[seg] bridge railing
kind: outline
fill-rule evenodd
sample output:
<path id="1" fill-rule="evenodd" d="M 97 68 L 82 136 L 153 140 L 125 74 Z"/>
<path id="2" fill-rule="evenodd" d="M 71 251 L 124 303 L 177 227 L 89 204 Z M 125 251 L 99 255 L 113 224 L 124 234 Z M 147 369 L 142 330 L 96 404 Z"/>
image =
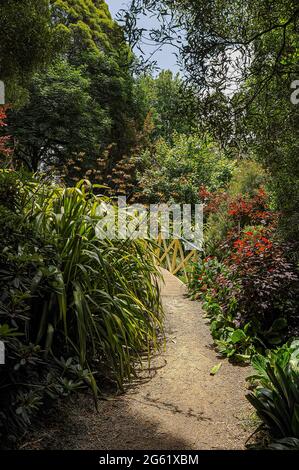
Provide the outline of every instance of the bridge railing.
<path id="1" fill-rule="evenodd" d="M 198 260 L 200 249 L 196 246 L 182 238 L 176 239 L 167 239 L 163 238 L 162 234 L 159 234 L 157 241 L 156 258 L 158 265 L 165 268 L 170 272 L 182 278 L 183 281 L 187 282 L 191 271 L 192 263 Z M 184 247 L 188 245 L 188 250 Z"/>

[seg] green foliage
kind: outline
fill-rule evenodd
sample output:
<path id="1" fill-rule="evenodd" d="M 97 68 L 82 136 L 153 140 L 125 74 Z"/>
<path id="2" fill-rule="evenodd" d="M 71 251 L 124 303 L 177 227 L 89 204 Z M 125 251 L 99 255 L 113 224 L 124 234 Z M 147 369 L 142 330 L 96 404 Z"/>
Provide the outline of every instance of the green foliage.
<path id="1" fill-rule="evenodd" d="M 258 355 L 253 358 L 252 364 L 257 373 L 249 378 L 255 385 L 255 390 L 246 396 L 256 410 L 259 416 L 270 431 L 272 437 L 276 439 L 284 439 L 271 445 L 271 448 L 277 449 L 298 446 L 299 430 L 299 341 L 297 340 L 290 344 L 269 353 L 266 357 Z"/>
<path id="2" fill-rule="evenodd" d="M 84 387 L 90 387 L 95 395 L 103 380 L 110 380 L 119 388 L 134 376 L 136 364 L 140 362 L 143 353 L 158 345 L 157 333 L 162 329 L 162 313 L 158 289 L 155 280 L 158 276 L 154 263 L 152 249 L 141 241 L 114 241 L 109 239 L 101 240 L 96 237 L 95 228 L 101 217 L 98 210 L 100 203 L 107 200 L 94 194 L 92 186 L 86 181 L 75 188 L 61 188 L 42 180 L 38 181 L 7 171 L 0 173 L 4 188 L 15 188 L 15 194 L 8 199 L 6 206 L 0 204 L 0 211 L 3 222 L 0 231 L 0 239 L 6 241 L 0 252 L 0 339 L 6 343 L 6 363 L 1 370 L 0 389 L 1 400 L 0 415 L 0 430 L 3 435 L 18 435 L 26 430 L 32 419 L 42 407 L 50 405 L 51 401 L 77 391 Z"/>
<path id="3" fill-rule="evenodd" d="M 134 128 L 139 126 L 140 112 L 135 102 L 132 77 L 130 67 L 133 57 L 130 49 L 126 43 L 122 30 L 111 17 L 106 2 L 102 0 L 95 2 L 91 0 L 81 0 L 76 2 L 69 0 L 52 0 L 52 12 L 54 23 L 62 24 L 67 28 L 70 38 L 66 54 L 70 64 L 77 67 L 84 67 L 84 76 L 90 80 L 90 94 L 95 107 L 100 106 L 108 117 L 111 125 L 109 130 L 104 124 L 103 134 L 100 129 L 95 137 L 102 146 L 110 146 L 110 160 L 107 170 L 108 172 L 115 162 L 128 152 L 134 143 Z M 81 179 L 83 172 L 77 176 Z"/>
<path id="4" fill-rule="evenodd" d="M 266 348 L 282 343 L 298 333 L 298 300 L 299 278 L 295 266 L 286 258 L 287 248 L 277 242 L 265 237 L 265 231 L 259 231 L 255 226 L 255 233 L 251 231 L 244 232 L 233 242 L 222 244 L 222 259 L 221 263 L 216 257 L 207 258 L 194 268 L 193 278 L 189 285 L 193 298 L 201 299 L 211 321 L 211 333 L 220 352 L 226 356 L 238 359 L 248 359 L 257 347 L 261 352 Z"/>
<path id="5" fill-rule="evenodd" d="M 222 116 L 218 123 L 220 130 L 226 121 L 232 121 L 236 124 L 230 132 L 231 139 L 236 141 L 242 152 L 252 153 L 267 170 L 272 178 L 271 184 L 277 209 L 280 213 L 280 226 L 285 237 L 293 241 L 297 241 L 299 232 L 298 219 L 299 170 L 298 151 L 298 106 L 291 103 L 291 83 L 298 78 L 298 30 L 299 12 L 296 2 L 280 0 L 270 3 L 266 1 L 247 2 L 231 1 L 228 6 L 223 2 L 218 3 L 216 8 L 211 8 L 203 2 L 184 2 L 195 15 L 186 16 L 189 46 L 185 50 L 187 67 L 197 85 L 208 93 L 207 88 L 215 89 L 223 83 L 229 84 L 232 75 L 231 66 L 239 70 L 236 74 L 239 91 L 233 95 L 228 106 L 222 112 L 216 100 L 214 110 L 207 109 L 212 127 L 214 116 L 218 114 Z M 231 61 L 230 54 L 239 43 L 238 53 L 243 59 Z M 204 36 L 204 41 L 196 41 L 199 35 Z M 238 28 L 241 20 L 243 28 Z M 213 29 L 213 35 L 208 34 Z M 249 62 L 244 58 L 250 57 Z M 204 11 L 210 12 L 207 16 Z"/>
<path id="6" fill-rule="evenodd" d="M 202 187 L 200 191 L 200 196 L 205 205 L 206 222 L 205 247 L 208 257 L 195 266 L 189 287 L 193 297 L 202 299 L 211 322 L 211 332 L 219 351 L 226 356 L 239 360 L 248 360 L 257 347 L 261 352 L 267 347 L 281 343 L 298 332 L 298 299 L 299 279 L 296 267 L 289 258 L 289 254 L 293 249 L 293 245 L 285 245 L 275 235 L 277 214 L 269 209 L 268 195 L 258 185 L 266 179 L 264 173 L 257 164 L 250 162 L 243 162 L 235 171 L 227 190 L 213 193 Z M 248 172 L 244 172 L 248 163 Z"/>
<path id="7" fill-rule="evenodd" d="M 54 57 L 64 41 L 64 29 L 59 25 L 52 25 L 50 19 L 49 0 L 24 0 L 21 2 L 17 0 L 8 0 L 1 2 L 0 9 L 0 79 L 4 81 L 6 85 L 7 99 L 14 102 L 22 102 L 26 96 L 26 82 L 30 78 L 31 74 Z"/>
<path id="8" fill-rule="evenodd" d="M 218 373 L 222 365 L 221 361 L 220 363 L 212 367 L 210 371 L 210 375 L 214 376 L 215 375 Z"/>
<path id="9" fill-rule="evenodd" d="M 299 448 L 299 439 L 295 438 L 287 437 L 288 438 L 283 438 L 278 440 L 274 440 L 273 442 L 269 444 L 268 448 L 272 450 L 298 450 Z"/>
<path id="10" fill-rule="evenodd" d="M 105 110 L 93 100 L 90 91 L 91 86 L 90 81 L 84 74 L 84 68 L 77 68 L 62 60 L 49 67 L 46 71 L 35 75 L 29 84 L 30 102 L 20 109 L 11 112 L 7 132 L 15 137 L 17 143 L 14 154 L 14 159 L 25 164 L 28 169 L 35 172 L 43 165 L 51 165 L 60 167 L 65 164 L 72 154 L 87 154 L 91 157 L 98 156 L 103 138 L 110 130 L 110 119 Z"/>
<path id="11" fill-rule="evenodd" d="M 224 155 L 216 144 L 210 140 L 205 140 L 195 135 L 174 134 L 173 139 L 173 144 L 169 144 L 163 139 L 158 140 L 153 150 L 146 150 L 141 158 L 140 166 L 139 183 L 143 191 L 143 195 L 146 200 L 151 202 L 168 201 L 175 201 L 181 203 L 199 203 L 199 186 L 204 185 L 212 189 L 217 189 L 225 185 L 231 176 L 235 163 Z"/>
<path id="12" fill-rule="evenodd" d="M 148 76 L 141 77 L 137 82 L 137 90 L 142 96 L 141 104 L 143 103 L 145 115 L 150 112 L 152 117 L 154 129 L 152 135 L 153 139 L 162 138 L 171 144 L 174 133 L 181 134 L 190 134 L 195 130 L 196 122 L 196 99 L 191 88 L 187 86 L 178 74 L 174 76 L 171 71 L 163 71 L 155 78 Z"/>
<path id="13" fill-rule="evenodd" d="M 63 329 L 67 342 L 73 345 L 83 365 L 92 358 L 101 358 L 116 376 L 120 384 L 132 373 L 132 356 L 137 355 L 151 341 L 156 342 L 156 329 L 160 326 L 159 315 L 160 310 L 158 289 L 152 283 L 152 277 L 156 272 L 154 265 L 150 260 L 151 253 L 146 251 L 146 245 L 140 241 L 124 241 L 98 240 L 95 233 L 95 225 L 103 217 L 96 214 L 100 199 L 84 188 L 86 183 L 82 183 L 74 189 L 66 189 L 58 193 L 51 194 L 46 204 L 44 194 L 36 207 L 32 217 L 37 221 L 38 232 L 51 236 L 52 242 L 60 256 L 60 267 L 52 271 L 52 280 L 53 292 L 43 312 L 38 331 L 38 341 L 44 341 L 50 348 L 53 338 L 48 341 L 47 333 L 50 325 Z M 143 255 L 145 262 L 140 262 Z"/>
<path id="14" fill-rule="evenodd" d="M 55 388 L 61 374 L 50 360 L 44 362 L 44 353 L 38 345 L 34 344 L 35 338 L 31 330 L 34 315 L 38 317 L 42 308 L 42 302 L 47 290 L 46 276 L 42 281 L 38 273 L 44 266 L 46 259 L 48 263 L 54 263 L 55 255 L 53 250 L 44 239 L 40 237 L 21 211 L 22 189 L 15 174 L 9 173 L 1 173 L 2 187 L 10 188 L 11 194 L 7 202 L 1 200 L 0 211 L 2 222 L 0 232 L 0 237 L 2 244 L 0 255 L 0 288 L 1 292 L 0 307 L 0 337 L 6 347 L 6 361 L 5 366 L 1 366 L 0 389 L 1 402 L 0 413 L 0 428 L 1 440 L 25 432 L 26 428 L 30 422 L 30 418 L 47 399 L 48 393 L 48 382 Z M 13 186 L 17 190 L 13 196 Z"/>
<path id="15" fill-rule="evenodd" d="M 204 240 L 206 253 L 209 255 L 219 255 L 221 258 L 221 251 L 220 246 L 232 229 L 239 230 L 246 225 L 250 225 L 251 222 L 256 224 L 256 221 L 246 219 L 245 223 L 229 216 L 229 207 L 232 202 L 242 198 L 244 202 L 249 201 L 256 197 L 260 187 L 266 185 L 268 181 L 267 175 L 261 166 L 253 160 L 245 160 L 235 163 L 229 183 L 224 191 L 218 191 L 217 193 L 209 192 L 204 188 L 200 192 L 201 201 L 205 204 L 205 235 Z M 263 208 L 257 202 L 256 207 L 251 209 L 251 212 L 256 211 Z"/>
<path id="16" fill-rule="evenodd" d="M 5 172 L 0 171 L 0 205 L 10 209 L 14 208 L 17 202 L 18 196 L 18 190 L 19 186 L 18 184 L 18 180 L 14 172 Z"/>
<path id="17" fill-rule="evenodd" d="M 240 161 L 236 166 L 234 170 L 233 174 L 228 187 L 228 194 L 233 197 L 240 195 L 247 195 L 253 198 L 257 191 L 260 187 L 264 187 L 268 182 L 268 175 L 260 164 L 253 159 L 246 159 Z"/>
<path id="18" fill-rule="evenodd" d="M 266 0 L 255 0 L 248 2 L 232 1 L 208 2 L 204 0 L 182 0 L 178 1 L 160 0 L 134 0 L 124 18 L 128 32 L 128 36 L 140 41 L 149 33 L 158 43 L 173 42 L 179 47 L 189 82 L 191 82 L 199 99 L 198 113 L 201 117 L 203 126 L 208 129 L 211 135 L 218 137 L 226 148 L 236 149 L 239 155 L 254 155 L 268 171 L 272 178 L 272 185 L 277 209 L 280 213 L 280 230 L 287 239 L 297 242 L 299 233 L 298 198 L 299 171 L 298 156 L 298 105 L 291 103 L 291 83 L 298 78 L 298 59 L 299 55 L 298 36 L 299 11 L 297 3 L 292 0 L 279 0 L 270 2 Z M 155 26 L 155 31 L 138 30 L 135 19 L 144 11 L 157 15 L 160 21 L 160 28 Z M 177 41 L 178 31 L 185 30 L 185 42 Z M 171 15 L 163 15 L 166 10 L 171 11 Z"/>
<path id="19" fill-rule="evenodd" d="M 208 258 L 199 265 L 194 266 L 193 279 L 189 284 L 189 288 L 193 299 L 201 299 L 203 302 L 203 306 L 210 320 L 210 325 L 211 333 L 218 351 L 224 356 L 240 362 L 248 362 L 252 354 L 255 350 L 254 344 L 257 340 L 250 323 L 241 326 L 237 319 L 238 299 L 237 301 L 238 288 L 235 284 L 233 292 L 232 289 L 232 282 L 219 286 L 220 279 L 226 278 L 229 274 L 229 270 L 227 266 L 219 261 L 215 258 Z"/>
<path id="20" fill-rule="evenodd" d="M 299 215 L 298 211 L 299 203 L 299 159 L 298 132 L 299 106 L 291 103 L 290 98 L 292 79 L 286 74 L 270 84 L 268 89 L 255 104 L 252 114 L 248 116 L 247 125 L 255 137 L 252 147 L 259 161 L 268 169 L 271 176 L 271 185 L 274 196 L 273 201 L 280 214 L 280 230 L 287 240 L 298 241 L 299 231 Z"/>
<path id="21" fill-rule="evenodd" d="M 173 42 L 178 48 L 189 77 L 198 86 L 200 91 L 213 95 L 215 91 L 222 92 L 228 85 L 243 83 L 246 79 L 255 91 L 263 91 L 262 84 L 267 85 L 270 80 L 284 72 L 291 72 L 296 70 L 296 58 L 298 58 L 298 44 L 296 40 L 296 28 L 298 20 L 298 8 L 296 3 L 291 0 L 278 0 L 270 3 L 266 0 L 254 0 L 250 2 L 242 2 L 235 0 L 228 2 L 207 2 L 203 0 L 135 0 L 130 3 L 130 7 L 124 16 L 124 21 L 129 37 L 140 43 L 148 35 L 159 44 Z M 136 19 L 139 15 L 144 13 L 155 15 L 159 18 L 159 25 L 152 30 L 146 28 L 138 29 Z M 180 30 L 185 30 L 185 41 L 181 40 Z M 171 14 L 165 14 L 169 9 Z M 233 52 L 237 57 L 232 58 Z M 255 98 L 260 95 L 256 93 Z"/>
<path id="22" fill-rule="evenodd" d="M 84 49 L 90 50 L 98 55 L 102 55 L 102 51 L 107 52 L 114 52 L 116 47 L 122 47 L 128 52 L 121 29 L 112 19 L 107 5 L 104 0 L 75 0 L 50 0 L 51 6 L 51 12 L 55 22 L 64 25 L 72 39 L 70 42 L 70 47 L 69 52 L 72 56 L 83 53 Z M 120 49 L 117 53 L 121 53 Z"/>
<path id="23" fill-rule="evenodd" d="M 10 111 L 8 127 L 0 129 L 2 134 L 14 136 L 16 145 L 14 159 L 18 165 L 24 165 L 32 171 L 49 170 L 54 165 L 60 176 L 65 178 L 67 184 L 74 184 L 87 175 L 95 181 L 101 177 L 105 179 L 117 161 L 127 154 L 136 141 L 136 136 L 142 125 L 142 113 L 138 99 L 134 89 L 130 66 L 132 55 L 120 28 L 112 19 L 105 1 L 94 2 L 90 0 L 70 1 L 51 1 L 51 30 L 63 30 L 67 39 L 64 43 L 63 51 L 51 65 L 39 70 L 26 84 L 28 99 L 26 105 L 19 109 L 14 108 Z M 51 37 L 54 42 L 54 32 Z"/>

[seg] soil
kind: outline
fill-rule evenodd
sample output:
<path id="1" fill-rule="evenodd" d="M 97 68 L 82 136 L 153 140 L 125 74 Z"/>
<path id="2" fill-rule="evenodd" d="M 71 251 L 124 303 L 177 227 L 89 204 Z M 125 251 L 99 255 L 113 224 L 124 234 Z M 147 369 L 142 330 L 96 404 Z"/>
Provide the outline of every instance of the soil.
<path id="1" fill-rule="evenodd" d="M 20 448 L 27 449 L 135 450 L 169 450 L 244 449 L 246 441 L 252 431 L 250 424 L 252 409 L 246 399 L 246 378 L 250 373 L 250 368 L 231 365 L 227 360 L 218 357 L 213 347 L 209 327 L 199 303 L 187 299 L 184 285 L 167 271 L 163 270 L 165 285 L 161 287 L 166 318 L 166 348 L 153 358 L 149 369 L 143 370 L 135 384 L 128 389 L 123 395 L 100 401 L 97 413 L 92 398 L 86 395 L 65 404 L 48 423 L 34 433 Z M 216 375 L 210 375 L 211 368 L 221 362 L 222 364 Z"/>

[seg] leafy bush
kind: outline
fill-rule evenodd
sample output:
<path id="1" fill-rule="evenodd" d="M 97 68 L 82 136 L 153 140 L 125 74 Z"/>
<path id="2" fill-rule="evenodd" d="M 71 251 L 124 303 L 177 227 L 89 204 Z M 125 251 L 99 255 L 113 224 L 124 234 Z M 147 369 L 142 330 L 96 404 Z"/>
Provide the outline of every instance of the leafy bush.
<path id="1" fill-rule="evenodd" d="M 270 229 L 261 228 L 254 231 L 244 231 L 239 239 L 234 241 L 232 251 L 226 262 L 228 263 L 235 283 L 242 286 L 237 296 L 238 306 L 237 321 L 242 325 L 250 321 L 255 331 L 269 344 L 280 344 L 287 335 L 295 335 L 299 325 L 298 301 L 299 297 L 299 278 L 294 265 L 285 257 L 289 247 L 280 243 L 274 239 Z"/>
<path id="2" fill-rule="evenodd" d="M 60 188 L 43 181 L 21 180 L 19 176 L 9 172 L 0 173 L 4 186 L 16 188 L 9 199 L 8 207 L 0 206 L 0 212 L 3 222 L 0 229 L 0 238 L 4 241 L 0 253 L 0 339 L 6 344 L 6 365 L 1 367 L 0 390 L 0 432 L 3 437 L 16 436 L 27 429 L 32 417 L 51 400 L 67 395 L 89 385 L 96 395 L 103 379 L 109 379 L 119 388 L 134 376 L 136 363 L 140 362 L 142 354 L 158 344 L 158 333 L 162 327 L 162 313 L 158 288 L 155 282 L 158 276 L 150 245 L 136 240 L 101 240 L 96 237 L 95 228 L 101 217 L 97 209 L 103 198 L 95 195 L 88 182 L 83 182 L 75 188 Z"/>
<path id="3" fill-rule="evenodd" d="M 282 440 L 272 444 L 270 448 L 285 448 L 298 446 L 299 438 L 299 339 L 275 351 L 269 352 L 267 356 L 256 355 L 252 360 L 252 364 L 257 372 L 257 373 L 248 379 L 255 384 L 255 390 L 246 396 L 255 408 L 259 416 L 270 432 L 273 438 Z"/>
<path id="4" fill-rule="evenodd" d="M 252 225 L 262 223 L 263 225 L 269 223 L 272 214 L 269 207 L 269 195 L 264 191 L 264 186 L 267 181 L 266 176 L 262 168 L 253 161 L 247 160 L 235 166 L 231 179 L 227 187 L 216 191 L 203 186 L 200 187 L 199 193 L 200 199 L 204 206 L 205 232 L 205 247 L 207 254 L 221 256 L 224 252 L 219 247 L 231 232 L 239 232 L 248 224 Z"/>
<path id="5" fill-rule="evenodd" d="M 214 257 L 207 257 L 199 266 L 195 266 L 194 277 L 192 282 L 189 286 L 193 298 L 202 300 L 204 308 L 210 320 L 211 333 L 218 351 L 225 356 L 230 358 L 232 357 L 237 361 L 246 361 L 250 359 L 250 355 L 255 351 L 254 344 L 256 338 L 252 331 L 250 323 L 242 325 L 238 325 L 236 319 L 236 313 L 238 306 L 237 294 L 240 288 L 229 278 L 230 274 L 229 268 L 224 263 L 220 262 Z"/>
<path id="6" fill-rule="evenodd" d="M 189 286 L 193 297 L 202 299 L 205 308 L 211 320 L 211 331 L 217 347 L 222 354 L 240 360 L 247 360 L 257 347 L 261 351 L 268 347 L 282 343 L 299 332 L 299 276 L 295 264 L 289 257 L 289 253 L 294 251 L 292 245 L 283 243 L 275 237 L 277 221 L 277 214 L 270 209 L 268 196 L 262 187 L 254 188 L 255 182 L 261 178 L 253 178 L 254 172 L 248 180 L 243 176 L 234 177 L 227 191 L 210 192 L 204 187 L 200 187 L 200 196 L 205 205 L 206 223 L 206 236 L 205 247 L 209 256 L 196 266 Z M 235 191 L 245 186 L 249 193 L 239 194 Z"/>
<path id="7" fill-rule="evenodd" d="M 203 300 L 203 305 L 211 319 L 211 331 L 219 350 L 228 357 L 233 356 L 237 359 L 248 359 L 250 354 L 254 353 L 254 347 L 262 350 L 272 345 L 281 344 L 289 338 L 298 334 L 299 320 L 298 302 L 299 294 L 299 277 L 294 265 L 288 261 L 285 254 L 286 247 L 264 236 L 270 237 L 270 232 L 264 228 L 260 228 L 253 231 L 244 231 L 234 242 L 232 238 L 221 247 L 228 254 L 221 262 L 215 257 L 205 258 L 202 263 L 194 267 L 193 278 L 189 286 L 191 292 L 194 298 L 199 298 Z"/>
<path id="8" fill-rule="evenodd" d="M 235 162 L 226 157 L 215 143 L 209 139 L 206 141 L 195 135 L 174 134 L 173 139 L 173 144 L 168 143 L 162 139 L 158 139 L 154 151 L 146 150 L 142 156 L 139 164 L 141 169 L 139 173 L 139 184 L 143 192 L 144 198 L 149 202 L 155 203 L 161 200 L 162 202 L 173 201 L 180 203 L 200 203 L 199 198 L 198 189 L 202 184 L 214 190 L 224 186 L 230 179 L 233 170 L 235 166 Z"/>
<path id="9" fill-rule="evenodd" d="M 238 163 L 238 164 L 235 168 L 231 179 L 229 184 L 228 191 L 230 196 L 234 197 L 240 195 L 247 195 L 250 197 L 254 197 L 258 189 L 267 185 L 268 181 L 267 174 L 261 165 L 252 159 L 246 159 Z"/>
<path id="10" fill-rule="evenodd" d="M 13 172 L 6 172 L 4 173 L 0 171 L 0 201 L 1 207 L 12 208 L 12 210 L 17 202 L 17 197 L 19 190 L 17 181 L 15 176 Z"/>
<path id="11" fill-rule="evenodd" d="M 49 286 L 46 275 L 41 280 L 39 272 L 42 268 L 46 274 L 46 264 L 55 263 L 56 257 L 53 246 L 49 245 L 37 232 L 33 226 L 19 210 L 20 199 L 16 188 L 16 175 L 9 173 L 0 173 L 1 179 L 4 183 L 1 189 L 8 188 L 8 198 L 5 202 L 10 209 L 0 205 L 0 214 L 2 222 L 0 229 L 0 238 L 3 242 L 0 257 L 0 340 L 5 343 L 6 355 L 6 364 L 1 366 L 0 389 L 0 436 L 11 439 L 21 433 L 25 432 L 31 418 L 37 411 L 50 397 L 50 393 L 59 396 L 67 392 L 60 380 L 68 380 L 59 369 L 51 357 L 45 357 L 45 353 L 37 342 L 34 327 L 35 320 L 40 316 Z M 1 199 L 2 204 L 5 198 Z"/>
<path id="12" fill-rule="evenodd" d="M 204 212 L 208 215 L 207 224 L 205 245 L 210 254 L 216 254 L 225 256 L 226 252 L 223 252 L 223 245 L 225 248 L 225 242 L 237 237 L 245 227 L 255 226 L 260 227 L 273 225 L 277 217 L 275 213 L 270 210 L 267 204 L 267 195 L 262 187 L 259 187 L 251 197 L 249 194 L 244 195 L 240 194 L 234 197 L 230 197 L 228 193 L 223 192 L 214 194 L 205 191 L 207 203 L 205 205 Z M 204 194 L 204 189 L 201 189 L 200 195 Z M 216 234 L 216 239 L 212 236 Z"/>

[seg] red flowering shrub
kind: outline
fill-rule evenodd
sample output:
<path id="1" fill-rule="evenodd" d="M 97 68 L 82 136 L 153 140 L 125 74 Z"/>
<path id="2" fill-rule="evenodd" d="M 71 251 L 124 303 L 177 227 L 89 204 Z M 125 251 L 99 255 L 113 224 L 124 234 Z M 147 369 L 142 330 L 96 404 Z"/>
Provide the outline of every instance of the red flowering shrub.
<path id="1" fill-rule="evenodd" d="M 228 188 L 227 192 L 221 191 L 210 193 L 203 185 L 198 192 L 204 207 L 205 237 L 205 248 L 208 253 L 218 256 L 220 260 L 227 255 L 223 249 L 223 241 L 235 240 L 246 227 L 259 226 L 270 227 L 276 223 L 278 216 L 276 212 L 270 210 L 267 193 L 261 186 L 244 195 L 232 193 Z M 228 249 L 231 247 L 224 246 Z"/>
<path id="2" fill-rule="evenodd" d="M 223 353 L 229 356 L 252 353 L 251 344 L 259 348 L 281 343 L 299 333 L 299 280 L 298 271 L 288 258 L 288 251 L 292 251 L 291 247 L 278 241 L 275 237 L 277 214 L 269 209 L 266 192 L 261 187 L 250 195 L 246 194 L 233 197 L 226 193 L 216 193 L 212 194 L 202 187 L 199 193 L 205 206 L 205 212 L 215 221 L 220 213 L 219 219 L 226 230 L 222 230 L 218 246 L 212 252 L 216 257 L 205 259 L 197 268 L 190 286 L 195 298 L 201 298 L 210 317 L 213 337 Z M 217 237 L 215 225 L 213 235 Z M 239 333 L 233 335 L 234 330 Z"/>
<path id="3" fill-rule="evenodd" d="M 195 268 L 194 275 L 189 287 L 194 299 L 201 299 L 211 321 L 211 332 L 218 350 L 228 357 L 233 357 L 237 360 L 246 360 L 258 349 L 264 349 L 283 342 L 289 338 L 299 335 L 299 280 L 298 269 L 288 260 L 288 251 L 294 251 L 291 247 L 278 241 L 275 237 L 277 222 L 279 214 L 270 210 L 267 194 L 259 181 L 256 186 L 235 180 L 235 184 L 228 188 L 227 192 L 221 191 L 212 193 L 202 186 L 198 192 L 204 207 L 206 224 L 205 239 L 205 247 L 208 253 L 214 256 L 203 259 Z M 255 178 L 246 178 L 252 182 Z"/>
<path id="4" fill-rule="evenodd" d="M 199 190 L 199 195 L 200 199 L 204 205 L 204 211 L 205 215 L 208 215 L 212 213 L 216 213 L 219 209 L 220 206 L 228 200 L 228 195 L 225 191 L 221 191 L 213 192 L 208 191 L 204 185 L 202 185 Z"/>
<path id="5" fill-rule="evenodd" d="M 266 255 L 270 254 L 273 244 L 270 239 L 265 237 L 270 231 L 265 229 L 261 228 L 255 232 L 251 231 L 247 231 L 243 232 L 242 237 L 238 239 L 233 242 L 233 251 L 230 256 L 231 260 L 238 264 L 242 263 L 244 259 L 251 257 L 255 255 Z"/>
<path id="6" fill-rule="evenodd" d="M 199 196 L 204 206 L 204 211 L 206 215 L 218 212 L 220 207 L 225 207 L 226 209 L 227 217 L 235 221 L 239 228 L 247 225 L 262 224 L 267 224 L 272 221 L 273 215 L 268 206 L 268 197 L 263 187 L 258 188 L 254 196 L 246 195 L 231 196 L 226 192 L 223 191 L 213 192 L 208 191 L 205 186 L 201 186 L 199 192 Z"/>
<path id="7" fill-rule="evenodd" d="M 293 264 L 287 260 L 286 254 L 289 247 L 281 244 L 274 240 L 270 229 L 261 228 L 257 231 L 245 231 L 241 237 L 233 242 L 233 247 L 230 254 L 226 260 L 235 281 L 240 287 L 238 295 L 238 307 L 237 318 L 241 326 L 252 320 L 256 329 L 264 335 L 269 337 L 271 341 L 279 341 L 271 330 L 273 323 L 278 321 L 281 328 L 281 333 L 287 334 L 287 325 L 292 330 L 299 322 L 299 277 Z"/>
<path id="8" fill-rule="evenodd" d="M 228 215 L 234 218 L 237 223 L 242 227 L 253 224 L 266 224 L 272 221 L 273 213 L 269 210 L 267 201 L 268 197 L 264 189 L 261 186 L 253 197 L 249 198 L 245 196 L 239 196 L 229 202 Z"/>

